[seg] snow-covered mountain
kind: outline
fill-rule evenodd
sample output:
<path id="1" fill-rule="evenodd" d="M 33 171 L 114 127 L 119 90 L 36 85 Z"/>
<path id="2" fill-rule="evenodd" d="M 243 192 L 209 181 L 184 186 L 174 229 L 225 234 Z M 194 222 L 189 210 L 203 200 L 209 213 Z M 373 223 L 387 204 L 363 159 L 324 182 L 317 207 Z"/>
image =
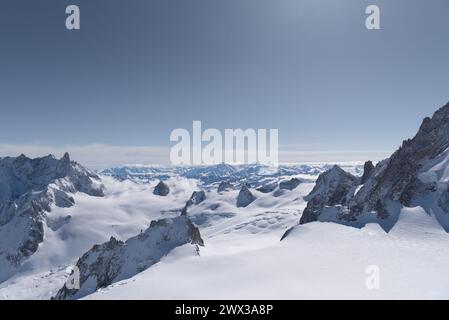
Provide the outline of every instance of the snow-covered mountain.
<path id="1" fill-rule="evenodd" d="M 124 242 L 118 240 L 112 237 L 109 241 L 100 245 L 96 245 L 82 256 L 75 265 L 79 271 L 80 278 L 79 279 L 80 285 L 79 289 L 68 288 L 64 285 L 56 294 L 55 299 L 78 299 L 92 293 L 113 283 L 122 280 L 127 279 L 145 270 L 149 267 L 157 262 L 175 248 L 187 244 L 191 244 L 195 246 L 195 253 L 199 252 L 198 246 L 203 246 L 204 244 L 199 231 L 185 215 L 172 218 L 152 221 L 149 227 L 138 235 L 128 239 Z"/>
<path id="2" fill-rule="evenodd" d="M 304 223 L 317 220 L 316 216 L 319 211 L 328 206 L 345 205 L 354 194 L 358 185 L 360 184 L 360 179 L 345 171 L 336 165 L 331 169 L 319 175 L 315 185 L 311 193 L 304 198 L 308 203 L 306 208 L 303 213 L 301 219 L 301 223 Z"/>
<path id="3" fill-rule="evenodd" d="M 448 234 L 429 216 L 417 208 L 404 208 L 398 222 L 388 234 L 376 224 L 369 224 L 360 229 L 344 226 L 339 224 L 315 222 L 306 224 L 294 229 L 282 242 L 270 235 L 279 235 L 280 225 L 268 223 L 277 216 L 267 213 L 251 220 L 247 217 L 247 224 L 236 224 L 237 230 L 229 225 L 220 232 L 217 224 L 214 233 L 202 232 L 206 245 L 201 250 L 201 258 L 196 258 L 182 248 L 174 250 L 157 264 L 130 279 L 121 281 L 84 298 L 87 299 L 274 299 L 447 299 L 449 284 L 446 274 L 449 263 Z M 365 283 L 370 275 L 367 271 L 369 266 L 379 268 L 379 288 L 370 289 Z M 286 212 L 279 210 L 277 215 L 286 216 Z"/>
<path id="4" fill-rule="evenodd" d="M 106 169 L 101 171 L 100 174 L 106 176 L 110 176 L 120 181 L 126 180 L 128 179 L 137 182 L 148 182 L 154 180 L 164 180 L 168 179 L 173 176 L 178 175 L 179 171 L 184 171 L 181 169 L 176 167 L 170 166 L 132 165 L 116 167 Z"/>
<path id="5" fill-rule="evenodd" d="M 94 196 L 103 196 L 104 188 L 98 176 L 76 163 L 70 160 L 69 155 L 65 154 L 60 160 L 50 155 L 42 158 L 30 159 L 23 155 L 14 158 L 10 157 L 0 159 L 0 282 L 11 276 L 24 260 L 36 252 L 40 243 L 44 240 L 46 226 L 57 229 L 61 223 L 69 220 L 69 216 L 59 221 L 52 221 L 48 215 L 53 206 L 64 207 L 72 207 L 75 202 L 71 194 L 81 192 Z"/>
<path id="6" fill-rule="evenodd" d="M 39 191 L 51 184 L 53 184 L 62 191 L 67 192 L 83 192 L 95 196 L 103 196 L 102 186 L 100 185 L 98 176 L 75 162 L 71 161 L 68 152 L 60 160 L 51 155 L 41 158 L 31 159 L 23 155 L 16 157 L 12 157 L 0 158 L 0 201 L 6 201 L 15 200 L 27 193 L 31 191 Z"/>
<path id="7" fill-rule="evenodd" d="M 369 164 L 365 164 L 365 173 L 361 181 L 337 167 L 321 174 L 312 193 L 306 197 L 308 204 L 301 219 L 301 224 L 316 221 L 330 221 L 360 227 L 370 222 L 377 222 L 387 231 L 391 229 L 399 218 L 400 210 L 405 207 L 413 207 L 420 206 L 425 209 L 428 214 L 434 216 L 447 231 L 449 230 L 449 108 L 449 103 L 434 113 L 433 117 L 424 119 L 415 137 L 404 141 L 401 146 L 391 157 L 380 162 L 374 168 Z"/>
<path id="8" fill-rule="evenodd" d="M 281 165 L 274 167 L 259 164 L 239 165 L 220 164 L 216 165 L 188 167 L 158 166 L 127 166 L 111 168 L 101 171 L 101 175 L 110 176 L 120 181 L 127 180 L 146 183 L 150 181 L 161 180 L 166 180 L 172 177 L 179 176 L 200 181 L 204 188 L 217 188 L 220 183 L 229 183 L 239 187 L 246 184 L 256 188 L 273 190 L 276 185 L 282 181 L 290 178 L 294 176 L 305 178 L 310 181 L 314 180 L 316 176 L 332 167 L 332 164 L 321 163 L 313 164 Z M 361 175 L 363 172 L 363 165 L 358 163 L 350 164 L 341 163 L 342 167 L 356 175 Z"/>
<path id="9" fill-rule="evenodd" d="M 449 284 L 446 274 L 449 263 L 447 251 L 449 218 L 449 104 L 424 121 L 415 137 L 407 141 L 389 158 L 378 163 L 314 164 L 282 165 L 276 168 L 258 165 L 235 166 L 225 165 L 192 167 L 132 166 L 109 169 L 97 175 L 70 160 L 67 154 L 60 161 L 52 156 L 30 160 L 24 156 L 0 159 L 0 299 L 79 299 L 149 299 L 199 299 L 386 298 L 448 298 Z M 373 265 L 381 270 L 381 287 L 371 292 L 366 285 L 366 268 Z M 66 268 L 75 265 L 79 268 L 81 289 L 75 290 L 63 286 L 68 276 Z M 203 244 L 200 258 L 196 247 Z"/>
<path id="10" fill-rule="evenodd" d="M 153 220 L 188 219 L 200 230 L 205 246 L 200 252 L 211 249 L 215 253 L 226 252 L 225 248 L 215 251 L 217 241 L 234 246 L 232 239 L 240 239 L 244 242 L 238 246 L 242 248 L 267 243 L 264 239 L 277 243 L 284 231 L 299 219 L 301 210 L 304 206 L 303 197 L 314 184 L 305 181 L 292 190 L 282 190 L 282 195 L 274 196 L 277 189 L 269 193 L 262 193 L 253 188 L 248 188 L 256 199 L 245 207 L 237 207 L 239 188 L 225 190 L 219 193 L 216 188 L 204 190 L 200 181 L 179 176 L 172 177 L 164 181 L 170 191 L 165 197 L 153 193 L 155 188 L 159 183 L 158 179 L 147 183 L 138 183 L 128 180 L 119 181 L 110 177 L 101 176 L 102 182 L 105 186 L 104 197 L 93 197 L 80 192 L 71 195 L 75 202 L 74 206 L 64 208 L 53 206 L 51 212 L 47 213 L 47 219 L 52 221 L 51 226 L 44 223 L 45 239 L 34 254 L 22 264 L 12 277 L 0 284 L 0 298 L 13 299 L 21 298 L 48 299 L 56 296 L 63 286 L 67 278 L 66 267 L 75 265 L 86 253 L 90 252 L 89 257 L 109 257 L 109 251 L 97 256 L 90 251 L 95 244 L 106 243 L 113 237 L 114 246 L 124 247 L 128 239 L 135 237 L 149 228 Z M 181 245 L 172 250 L 168 250 L 147 269 L 156 269 L 168 259 L 186 259 L 195 258 L 195 251 Z M 130 281 L 143 272 L 130 250 L 125 257 L 112 265 L 121 265 L 121 261 L 130 261 L 130 270 L 139 271 L 137 275 L 129 274 Z M 138 255 L 148 260 L 155 258 L 148 250 L 148 256 Z M 104 267 L 94 268 L 95 263 L 86 269 L 100 271 Z M 118 282 L 127 281 L 125 276 L 115 278 Z M 95 283 L 93 288 L 89 285 L 89 293 L 97 289 Z M 138 244 L 146 248 L 146 242 Z M 110 286 L 115 286 L 115 279 Z M 69 295 L 63 298 L 74 298 Z"/>

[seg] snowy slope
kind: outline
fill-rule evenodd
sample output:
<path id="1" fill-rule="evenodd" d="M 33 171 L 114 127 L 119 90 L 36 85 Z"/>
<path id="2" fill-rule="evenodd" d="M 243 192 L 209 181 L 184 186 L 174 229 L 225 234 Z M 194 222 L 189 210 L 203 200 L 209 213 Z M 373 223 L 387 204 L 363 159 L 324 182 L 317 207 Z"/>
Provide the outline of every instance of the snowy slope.
<path id="1" fill-rule="evenodd" d="M 61 288 L 66 277 L 65 268 L 73 264 L 95 244 L 100 244 L 109 240 L 111 236 L 123 241 L 146 229 L 153 220 L 178 216 L 193 192 L 199 190 L 198 181 L 177 176 L 164 181 L 170 187 L 170 193 L 164 197 L 152 194 L 158 180 L 142 184 L 126 180 L 121 182 L 109 177 L 102 177 L 102 181 L 105 186 L 105 196 L 101 198 L 93 197 L 80 193 L 74 195 L 75 206 L 68 208 L 54 207 L 48 216 L 60 227 L 53 230 L 47 226 L 45 231 L 46 238 L 35 254 L 26 261 L 15 276 L 0 284 L 0 298 L 14 299 L 27 298 L 49 299 Z M 188 216 L 199 227 L 206 246 L 209 238 L 221 237 L 226 244 L 228 236 L 235 234 L 239 237 L 251 236 L 244 247 L 249 248 L 257 244 L 258 239 L 267 237 L 276 243 L 287 228 L 296 223 L 305 204 L 302 197 L 313 187 L 313 183 L 303 183 L 293 190 L 284 190 L 277 196 L 261 193 L 251 189 L 256 197 L 255 201 L 245 208 L 236 208 L 238 190 L 232 190 L 221 194 L 212 189 L 205 192 L 206 199 L 198 204 L 193 204 L 188 207 Z M 62 222 L 66 216 L 70 216 L 69 221 Z M 234 245 L 230 242 L 230 249 Z"/>
<path id="2" fill-rule="evenodd" d="M 72 194 L 76 204 L 68 208 L 52 206 L 51 211 L 46 213 L 48 221 L 52 221 L 49 226 L 46 222 L 43 225 L 45 237 L 35 254 L 25 260 L 18 270 L 16 276 L 0 284 L 0 288 L 4 288 L 15 282 L 17 278 L 26 277 L 32 274 L 45 274 L 50 270 L 60 269 L 73 263 L 85 252 L 95 244 L 107 241 L 112 236 L 120 240 L 125 240 L 147 228 L 152 220 L 178 215 L 177 211 L 183 206 L 195 183 L 181 179 L 173 179 L 172 194 L 163 199 L 151 193 L 155 184 L 141 185 L 128 181 L 120 183 L 111 178 L 103 177 L 102 181 L 106 187 L 105 197 L 93 197 L 83 193 Z M 49 228 L 51 227 L 59 224 L 59 228 Z M 65 223 L 63 222 L 68 216 L 69 218 Z M 47 293 L 46 298 L 50 297 Z"/>
<path id="3" fill-rule="evenodd" d="M 202 249 L 200 259 L 190 257 L 180 247 L 156 265 L 129 280 L 118 283 L 87 297 L 87 299 L 359 299 L 447 299 L 449 295 L 449 280 L 446 276 L 449 265 L 449 237 L 434 219 L 426 214 L 421 208 L 403 209 L 400 220 L 388 235 L 376 224 L 369 224 L 361 229 L 330 223 L 316 222 L 300 226 L 281 242 L 267 234 L 235 233 L 206 238 L 206 247 Z M 370 290 L 366 283 L 370 266 L 379 267 L 379 289 Z"/>
<path id="4" fill-rule="evenodd" d="M 250 188 L 256 199 L 245 208 L 236 207 L 239 188 L 219 193 L 214 189 L 206 190 L 203 201 L 189 205 L 186 213 L 200 230 L 205 245 L 198 258 L 187 245 L 176 248 L 154 265 L 129 279 L 117 282 L 84 299 L 236 299 L 359 298 L 368 299 L 391 298 L 449 298 L 449 284 L 445 275 L 449 262 L 449 238 L 434 217 L 427 215 L 421 207 L 402 209 L 396 226 L 387 234 L 378 225 L 370 224 L 361 229 L 330 223 L 315 222 L 295 227 L 284 240 L 279 240 L 288 228 L 297 224 L 306 205 L 304 198 L 314 188 L 314 183 L 302 183 L 292 190 L 275 190 L 266 194 Z M 98 198 L 79 193 L 73 195 L 76 205 L 69 208 L 55 207 L 49 215 L 56 224 L 70 214 L 70 221 L 53 230 L 48 227 L 45 240 L 34 255 L 30 257 L 15 276 L 0 285 L 0 299 L 49 299 L 62 287 L 67 277 L 66 267 L 75 263 L 92 245 L 108 241 L 111 236 L 123 241 L 146 229 L 152 220 L 177 216 L 190 198 L 193 192 L 201 189 L 201 183 L 196 180 L 175 176 L 165 181 L 171 190 L 166 197 L 154 195 L 153 190 L 158 181 L 143 184 L 102 177 L 106 189 L 104 197 Z M 380 273 L 380 289 L 367 290 L 367 266 L 378 266 Z"/>

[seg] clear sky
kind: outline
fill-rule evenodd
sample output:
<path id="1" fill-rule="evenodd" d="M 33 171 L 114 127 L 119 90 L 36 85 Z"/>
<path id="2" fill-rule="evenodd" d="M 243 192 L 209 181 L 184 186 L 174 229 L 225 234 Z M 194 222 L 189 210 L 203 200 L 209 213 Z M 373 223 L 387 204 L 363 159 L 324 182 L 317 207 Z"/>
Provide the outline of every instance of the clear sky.
<path id="1" fill-rule="evenodd" d="M 0 6 L 0 156 L 24 152 L 33 155 L 69 150 L 89 165 L 103 166 L 127 162 L 168 162 L 169 133 L 176 128 L 191 128 L 193 120 L 201 120 L 204 127 L 223 128 L 278 128 L 282 160 L 295 161 L 331 161 L 383 157 L 398 147 L 403 139 L 413 136 L 424 116 L 430 115 L 449 100 L 449 0 L 418 1 L 414 0 L 141 0 L 79 0 L 75 1 L 55 0 L 2 0 Z M 71 32 L 65 28 L 65 6 L 76 3 L 81 8 L 81 30 Z M 366 30 L 365 25 L 365 7 L 370 4 L 379 5 L 381 12 L 381 30 Z"/>

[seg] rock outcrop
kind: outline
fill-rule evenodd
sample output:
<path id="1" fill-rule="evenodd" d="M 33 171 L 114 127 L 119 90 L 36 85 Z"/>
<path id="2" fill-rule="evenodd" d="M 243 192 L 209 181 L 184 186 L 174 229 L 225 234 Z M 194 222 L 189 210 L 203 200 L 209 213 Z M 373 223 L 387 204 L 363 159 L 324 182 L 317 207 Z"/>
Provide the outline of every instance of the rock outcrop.
<path id="1" fill-rule="evenodd" d="M 185 215 L 173 218 L 152 221 L 149 227 L 138 235 L 127 240 L 125 242 L 112 238 L 108 242 L 95 246 L 84 254 L 75 264 L 79 271 L 79 289 L 68 288 L 65 286 L 58 291 L 54 298 L 60 300 L 79 299 L 111 284 L 131 277 L 145 270 L 157 262 L 175 248 L 187 244 L 193 244 L 196 248 L 196 253 L 199 250 L 197 246 L 203 246 L 204 244 L 199 231 Z"/>
<path id="2" fill-rule="evenodd" d="M 302 181 L 300 179 L 296 178 L 292 178 L 292 179 L 280 182 L 279 185 L 279 189 L 282 190 L 292 190 L 296 188 Z"/>
<path id="3" fill-rule="evenodd" d="M 218 191 L 219 193 L 233 189 L 233 185 L 231 183 L 224 181 L 220 182 L 220 183 L 218 187 Z"/>
<path id="4" fill-rule="evenodd" d="M 200 190 L 201 191 L 194 191 L 191 196 L 189 200 L 186 203 L 181 212 L 181 215 L 187 215 L 187 210 L 190 206 L 195 205 L 197 205 L 206 200 L 206 195 L 204 191 Z"/>
<path id="5" fill-rule="evenodd" d="M 198 191 L 194 191 L 191 196 L 186 205 L 189 206 L 193 205 L 197 205 L 206 200 L 206 195 L 204 191 L 202 190 Z"/>
<path id="6" fill-rule="evenodd" d="M 346 204 L 353 195 L 356 188 L 359 183 L 359 179 L 351 174 L 341 169 L 339 166 L 335 165 L 332 169 L 320 174 L 313 189 L 310 194 L 305 197 L 305 199 L 308 203 L 306 208 L 303 213 L 300 222 L 302 224 L 309 222 L 316 221 L 321 210 L 326 206 L 342 205 Z"/>
<path id="7" fill-rule="evenodd" d="M 160 181 L 156 186 L 153 191 L 154 196 L 155 195 L 162 196 L 166 196 L 169 194 L 170 190 L 169 188 L 164 182 Z"/>
<path id="8" fill-rule="evenodd" d="M 237 204 L 236 202 L 237 207 L 246 207 L 253 202 L 256 198 L 250 191 L 246 185 L 244 185 L 242 186 L 237 198 Z"/>
<path id="9" fill-rule="evenodd" d="M 361 178 L 361 184 L 364 184 L 369 178 L 373 172 L 375 168 L 372 162 L 373 161 L 366 161 L 364 165 L 364 169 L 363 174 Z"/>

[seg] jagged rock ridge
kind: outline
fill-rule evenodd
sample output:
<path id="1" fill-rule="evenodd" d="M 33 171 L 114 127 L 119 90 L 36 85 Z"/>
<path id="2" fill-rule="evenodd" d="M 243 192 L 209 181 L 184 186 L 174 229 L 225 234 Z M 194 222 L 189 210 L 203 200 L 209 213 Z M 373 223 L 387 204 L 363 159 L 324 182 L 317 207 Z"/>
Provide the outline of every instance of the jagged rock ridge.
<path id="1" fill-rule="evenodd" d="M 0 239 L 0 283 L 11 276 L 16 268 L 20 266 L 24 259 L 35 253 L 44 238 L 45 225 L 47 221 L 47 212 L 51 211 L 51 206 L 68 207 L 73 206 L 75 202 L 71 194 L 79 191 L 94 196 L 104 196 L 104 188 L 98 176 L 71 160 L 67 153 L 59 160 L 51 155 L 40 158 L 31 159 L 23 155 L 16 157 L 6 157 L 0 159 Z"/>
<path id="2" fill-rule="evenodd" d="M 203 246 L 204 244 L 199 231 L 186 216 L 182 215 L 177 217 L 152 221 L 149 227 L 142 233 L 123 242 L 112 238 L 107 242 L 100 245 L 96 245 L 82 256 L 76 264 L 80 275 L 80 289 L 69 289 L 65 286 L 59 290 L 54 298 L 59 300 L 70 299 L 77 299 L 94 292 L 100 288 L 103 288 L 115 282 L 129 278 L 143 271 L 159 261 L 162 257 L 166 255 L 173 249 L 179 246 L 190 243 L 195 246 Z"/>
<path id="3" fill-rule="evenodd" d="M 353 194 L 359 182 L 359 178 L 356 177 L 340 168 L 340 167 L 336 165 L 331 169 L 319 175 L 319 176 L 313 189 L 309 195 L 304 198 L 309 202 L 301 217 L 300 224 L 317 220 L 321 210 L 326 206 L 345 205 Z"/>
<path id="4" fill-rule="evenodd" d="M 365 164 L 365 171 L 369 172 L 361 178 L 363 183 L 356 192 L 345 200 L 338 203 L 321 199 L 319 207 L 313 196 L 314 190 L 309 197 L 309 203 L 301 219 L 301 223 L 324 219 L 356 226 L 362 226 L 368 222 L 378 222 L 387 231 L 391 229 L 398 217 L 400 206 L 412 206 L 420 198 L 430 196 L 435 206 L 428 213 L 435 214 L 445 229 L 449 230 L 449 206 L 445 206 L 445 199 L 449 199 L 449 184 L 442 168 L 446 167 L 448 162 L 449 132 L 449 103 L 434 113 L 433 117 L 424 119 L 417 133 L 413 138 L 404 141 L 399 149 L 393 153 L 391 157 L 378 163 L 374 169 L 369 164 Z"/>

